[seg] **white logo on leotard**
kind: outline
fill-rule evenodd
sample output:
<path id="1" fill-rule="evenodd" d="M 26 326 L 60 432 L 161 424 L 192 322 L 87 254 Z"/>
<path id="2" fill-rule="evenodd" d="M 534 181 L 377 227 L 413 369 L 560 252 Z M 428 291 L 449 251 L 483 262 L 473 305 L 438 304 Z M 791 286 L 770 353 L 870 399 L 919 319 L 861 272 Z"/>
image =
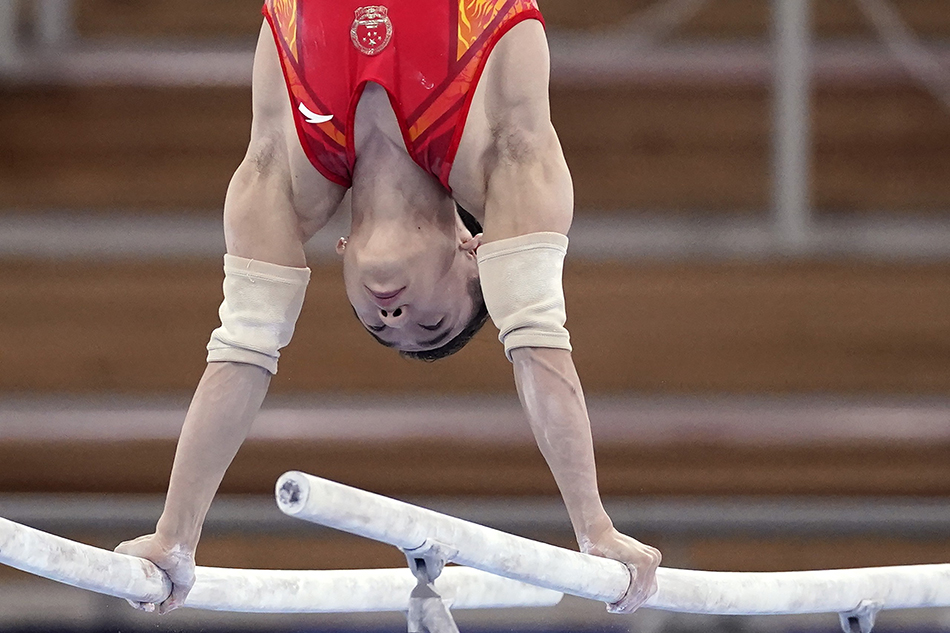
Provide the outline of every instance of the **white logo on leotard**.
<path id="1" fill-rule="evenodd" d="M 315 113 L 308 108 L 305 104 L 301 102 L 298 107 L 299 112 L 303 114 L 308 123 L 317 124 L 324 123 L 329 121 L 334 117 L 331 115 L 322 115 Z"/>

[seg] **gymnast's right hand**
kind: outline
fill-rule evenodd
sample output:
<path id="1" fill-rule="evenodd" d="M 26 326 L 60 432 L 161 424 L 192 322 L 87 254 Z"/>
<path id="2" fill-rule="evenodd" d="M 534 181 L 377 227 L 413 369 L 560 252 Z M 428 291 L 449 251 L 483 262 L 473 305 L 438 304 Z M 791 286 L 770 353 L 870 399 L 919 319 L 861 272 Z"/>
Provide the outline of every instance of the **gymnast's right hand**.
<path id="1" fill-rule="evenodd" d="M 656 572 L 662 558 L 660 551 L 619 532 L 612 526 L 592 541 L 586 538 L 580 539 L 581 550 L 585 553 L 617 560 L 627 565 L 631 572 L 632 582 L 627 594 L 618 602 L 608 605 L 608 611 L 615 613 L 631 613 L 641 606 L 658 591 Z"/>
<path id="2" fill-rule="evenodd" d="M 115 548 L 115 552 L 147 559 L 165 572 L 172 584 L 172 591 L 168 598 L 157 606 L 158 613 L 163 614 L 182 606 L 195 581 L 195 571 L 194 552 L 179 544 L 167 542 L 157 534 L 150 534 L 122 543 Z M 129 600 L 132 606 L 142 611 L 151 612 L 156 610 L 156 605 L 152 603 L 140 603 Z"/>

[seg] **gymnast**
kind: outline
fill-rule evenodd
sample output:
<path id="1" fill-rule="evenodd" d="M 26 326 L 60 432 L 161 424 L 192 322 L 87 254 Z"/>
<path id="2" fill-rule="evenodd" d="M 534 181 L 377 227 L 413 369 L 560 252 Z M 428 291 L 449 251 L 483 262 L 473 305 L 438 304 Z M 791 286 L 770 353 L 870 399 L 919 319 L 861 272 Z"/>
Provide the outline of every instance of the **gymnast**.
<path id="1" fill-rule="evenodd" d="M 289 344 L 309 280 L 303 245 L 333 217 L 348 189 L 351 193 L 351 232 L 338 242 L 347 296 L 361 325 L 382 344 L 412 359 L 435 360 L 458 351 L 491 316 L 512 366 L 518 394 L 538 444 L 559 486 L 581 551 L 623 561 L 631 569 L 632 583 L 626 597 L 608 608 L 621 613 L 635 610 L 655 592 L 660 552 L 616 531 L 600 500 L 586 403 L 571 355 L 561 280 L 573 210 L 573 184 L 548 112 L 549 55 L 541 15 L 534 0 L 383 0 L 384 6 L 364 6 L 350 0 L 267 0 L 253 67 L 253 120 L 248 151 L 229 184 L 223 210 L 227 249 L 221 322 L 208 343 L 208 364 L 188 410 L 177 449 L 164 508 L 154 533 L 121 544 L 116 550 L 148 559 L 166 571 L 175 588 L 162 605 L 138 604 L 140 609 L 164 613 L 180 606 L 194 582 L 194 555 L 206 513 L 226 470 L 244 440 L 278 366 L 279 349 Z"/>

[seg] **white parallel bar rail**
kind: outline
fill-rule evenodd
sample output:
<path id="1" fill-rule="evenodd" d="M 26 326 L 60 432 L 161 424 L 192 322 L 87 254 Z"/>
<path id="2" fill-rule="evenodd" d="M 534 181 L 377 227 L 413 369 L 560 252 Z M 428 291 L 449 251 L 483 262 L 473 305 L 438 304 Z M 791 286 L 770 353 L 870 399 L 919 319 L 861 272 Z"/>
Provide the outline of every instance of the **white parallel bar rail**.
<path id="1" fill-rule="evenodd" d="M 207 610 L 264 613 L 321 613 L 406 611 L 416 581 L 409 569 L 380 569 L 334 571 L 252 570 L 197 567 L 196 583 L 184 606 Z M 165 574 L 149 561 L 75 542 L 0 518 L 0 563 L 59 582 L 95 592 L 142 602 L 160 602 L 168 596 L 171 587 Z M 552 606 L 561 600 L 560 593 L 465 568 L 446 569 L 435 585 L 449 605 L 456 609 L 534 606 Z"/>
<path id="2" fill-rule="evenodd" d="M 393 545 L 410 553 L 414 550 L 425 551 L 427 544 L 440 544 L 459 552 L 450 558 L 452 562 L 591 599 L 614 602 L 623 597 L 630 583 L 630 573 L 626 566 L 616 561 L 601 559 L 530 540 L 300 472 L 289 472 L 277 481 L 278 506 L 288 515 Z"/>
<path id="3" fill-rule="evenodd" d="M 280 508 L 291 516 L 391 544 L 411 553 L 435 544 L 455 553 L 450 561 L 492 573 L 590 599 L 615 602 L 625 594 L 631 579 L 627 567 L 617 561 L 586 555 L 509 534 L 300 472 L 289 472 L 278 480 L 276 492 Z M 880 602 L 887 609 L 950 606 L 950 564 L 861 569 L 768 573 L 707 572 L 661 568 L 657 574 L 659 592 L 645 604 L 656 609 L 705 614 L 739 615 L 825 613 L 849 613 L 866 601 Z"/>

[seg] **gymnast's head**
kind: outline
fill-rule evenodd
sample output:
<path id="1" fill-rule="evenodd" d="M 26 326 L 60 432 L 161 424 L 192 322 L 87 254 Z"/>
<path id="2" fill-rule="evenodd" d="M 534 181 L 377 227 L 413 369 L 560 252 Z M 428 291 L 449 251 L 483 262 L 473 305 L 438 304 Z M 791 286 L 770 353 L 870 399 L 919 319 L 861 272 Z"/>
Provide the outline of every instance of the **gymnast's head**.
<path id="1" fill-rule="evenodd" d="M 423 214 L 411 220 L 398 214 L 391 218 L 354 212 L 350 236 L 338 242 L 337 251 L 343 258 L 344 283 L 349 301 L 362 326 L 382 345 L 396 349 L 405 357 L 431 362 L 452 355 L 466 345 L 485 323 L 489 316 L 481 293 L 475 251 L 480 241 L 481 227 L 472 215 L 447 200 L 452 206 L 437 214 Z"/>

